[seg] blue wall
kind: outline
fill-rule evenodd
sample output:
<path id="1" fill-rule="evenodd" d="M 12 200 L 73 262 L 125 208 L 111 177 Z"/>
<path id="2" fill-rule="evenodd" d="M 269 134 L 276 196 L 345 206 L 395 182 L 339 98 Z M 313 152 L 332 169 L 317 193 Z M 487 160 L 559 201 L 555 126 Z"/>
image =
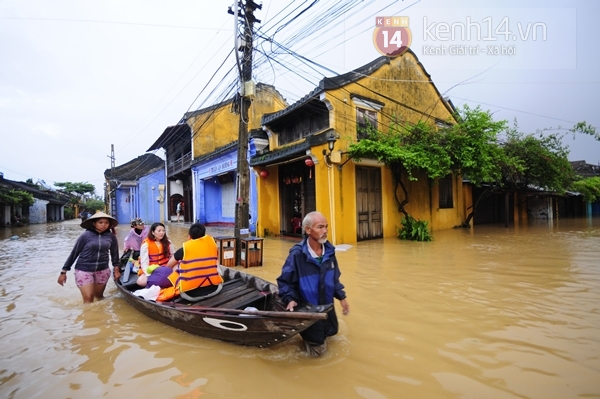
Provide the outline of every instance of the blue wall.
<path id="1" fill-rule="evenodd" d="M 211 223 L 222 223 L 235 224 L 235 215 L 231 216 L 223 215 L 223 192 L 222 187 L 218 180 L 218 175 L 230 172 L 234 173 L 234 188 L 237 181 L 237 152 L 235 149 L 229 152 L 207 162 L 195 165 L 192 169 L 194 175 L 196 192 L 195 197 L 196 202 L 194 219 L 204 224 Z M 255 232 L 255 223 L 257 211 L 257 199 L 255 175 L 250 170 L 250 201 L 249 208 L 252 218 L 250 221 L 250 231 Z M 231 194 L 235 196 L 235 192 Z M 231 201 L 235 201 L 234 197 Z"/>
<path id="2" fill-rule="evenodd" d="M 164 168 L 155 172 L 139 178 L 138 187 L 140 195 L 139 201 L 138 216 L 144 220 L 147 225 L 155 222 L 160 221 L 160 205 L 156 199 L 158 196 L 158 184 L 165 184 Z"/>
<path id="3" fill-rule="evenodd" d="M 158 193 L 158 184 L 165 184 L 164 168 L 140 178 L 135 186 L 122 186 L 116 189 L 117 219 L 119 223 L 129 225 L 130 221 L 137 217 L 141 218 L 147 225 L 160 220 L 160 205 L 156 200 Z"/>
<path id="4" fill-rule="evenodd" d="M 138 196 L 137 193 L 138 192 L 137 187 L 129 186 L 117 188 L 116 192 L 117 218 L 119 224 L 127 224 L 134 218 L 137 213 L 137 206 L 136 204 Z"/>

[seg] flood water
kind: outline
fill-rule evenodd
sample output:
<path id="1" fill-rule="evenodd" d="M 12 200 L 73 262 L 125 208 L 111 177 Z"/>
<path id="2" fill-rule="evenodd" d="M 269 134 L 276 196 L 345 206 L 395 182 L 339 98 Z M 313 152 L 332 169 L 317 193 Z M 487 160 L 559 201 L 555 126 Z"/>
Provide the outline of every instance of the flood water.
<path id="1" fill-rule="evenodd" d="M 569 219 L 514 227 L 478 226 L 471 230 L 449 230 L 434 233 L 435 242 L 419 243 L 387 239 L 359 243 L 337 253 L 351 309 L 345 318 L 336 302 L 341 333 L 329 339 L 329 350 L 323 358 L 309 358 L 301 350 L 299 337 L 269 349 L 241 347 L 187 334 L 139 314 L 120 297 L 112 281 L 108 285 L 105 300 L 84 306 L 70 271 L 65 288 L 55 283 L 61 268 L 81 230 L 76 221 L 0 230 L 0 398 L 9 398 L 263 398 L 427 398 L 600 398 L 600 219 Z M 244 270 L 274 282 L 292 241 L 268 237 L 264 242 L 264 266 Z M 186 237 L 186 227 L 169 225 L 167 233 L 178 248 Z M 122 226 L 118 233 L 121 246 L 128 226 Z"/>

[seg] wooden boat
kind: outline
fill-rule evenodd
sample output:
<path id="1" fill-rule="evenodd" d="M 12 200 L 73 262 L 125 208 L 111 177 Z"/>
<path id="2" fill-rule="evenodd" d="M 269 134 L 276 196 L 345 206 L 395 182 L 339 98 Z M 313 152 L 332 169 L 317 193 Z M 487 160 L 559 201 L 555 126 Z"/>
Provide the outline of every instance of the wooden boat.
<path id="1" fill-rule="evenodd" d="M 154 319 L 187 332 L 204 337 L 246 346 L 267 347 L 286 341 L 307 328 L 319 320 L 326 319 L 328 312 L 334 304 L 297 308 L 292 312 L 285 310 L 285 306 L 278 296 L 277 286 L 263 279 L 229 267 L 219 266 L 224 282 L 222 290 L 215 296 L 196 302 L 191 302 L 179 297 L 170 302 L 159 302 L 147 300 L 133 293 L 141 288 L 134 282 L 138 279 L 135 273 L 130 274 L 127 281 L 122 281 L 125 276 L 123 272 L 121 279 L 114 281 L 126 301 L 137 310 Z"/>

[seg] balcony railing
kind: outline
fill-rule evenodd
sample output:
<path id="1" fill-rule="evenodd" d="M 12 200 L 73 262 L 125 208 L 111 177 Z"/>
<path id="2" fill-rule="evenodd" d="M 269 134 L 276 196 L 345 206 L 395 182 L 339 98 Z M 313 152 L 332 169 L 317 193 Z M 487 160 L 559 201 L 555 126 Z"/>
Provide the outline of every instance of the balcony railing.
<path id="1" fill-rule="evenodd" d="M 192 155 L 191 152 L 186 154 L 181 157 L 173 159 L 169 159 L 167 163 L 167 176 L 171 176 L 178 173 L 190 168 L 192 159 Z"/>

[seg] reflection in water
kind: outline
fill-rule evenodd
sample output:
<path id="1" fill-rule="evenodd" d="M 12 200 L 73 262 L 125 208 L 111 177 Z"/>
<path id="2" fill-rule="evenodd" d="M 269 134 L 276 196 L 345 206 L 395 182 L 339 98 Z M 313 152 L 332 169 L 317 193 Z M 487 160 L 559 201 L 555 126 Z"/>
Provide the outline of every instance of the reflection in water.
<path id="1" fill-rule="evenodd" d="M 299 337 L 270 349 L 247 348 L 196 337 L 164 325 L 139 314 L 122 300 L 112 282 L 107 286 L 106 300 L 84 306 L 70 272 L 65 288 L 56 283 L 57 275 L 81 230 L 75 221 L 0 230 L 0 397 L 121 398 L 253 398 L 263 396 L 294 398 L 316 397 L 381 398 L 567 398 L 600 397 L 600 275 L 598 260 L 600 253 L 600 220 L 581 219 L 514 227 L 478 226 L 474 229 L 436 232 L 432 243 L 416 243 L 387 239 L 359 243 L 338 255 L 352 310 L 348 317 L 340 316 L 340 333 L 330 340 L 329 351 L 323 358 L 314 359 L 302 354 Z M 273 282 L 293 241 L 270 238 L 265 240 L 264 266 L 247 270 Z M 186 238 L 187 226 L 168 226 L 167 232 L 177 248 Z M 121 246 L 128 226 L 118 229 Z"/>

